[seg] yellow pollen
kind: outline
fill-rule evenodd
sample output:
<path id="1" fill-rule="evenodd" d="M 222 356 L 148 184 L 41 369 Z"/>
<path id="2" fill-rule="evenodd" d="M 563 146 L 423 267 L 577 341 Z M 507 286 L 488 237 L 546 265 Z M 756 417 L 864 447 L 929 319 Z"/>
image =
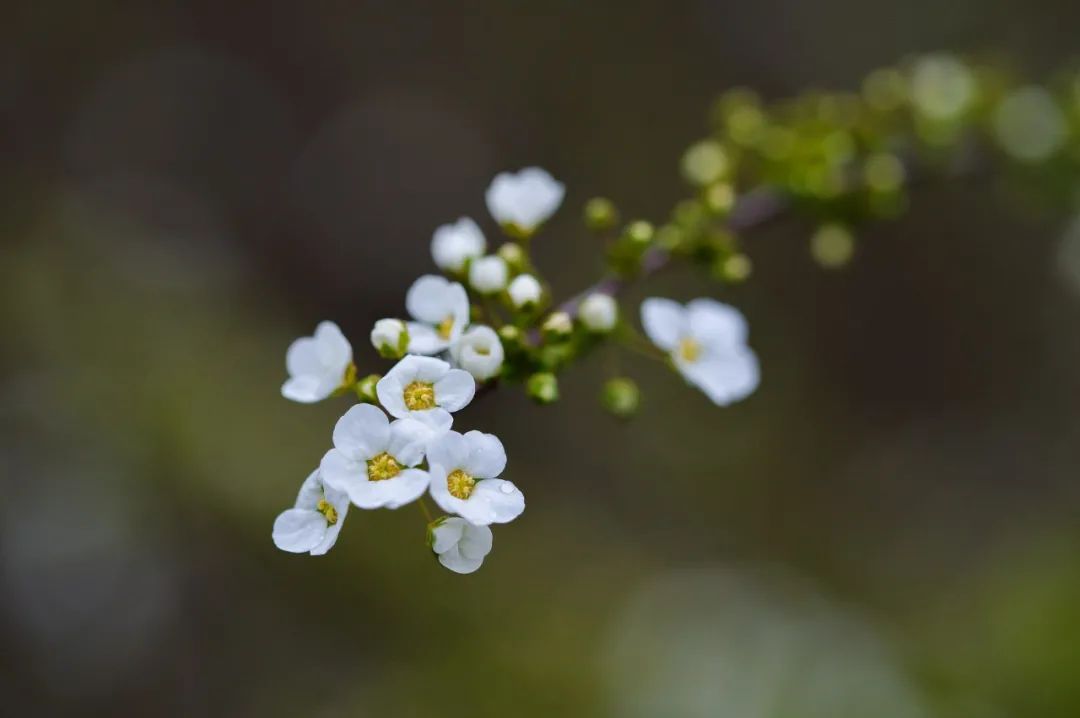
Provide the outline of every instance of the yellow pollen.
<path id="1" fill-rule="evenodd" d="M 437 333 L 443 340 L 447 340 L 450 338 L 454 325 L 454 318 L 452 315 L 447 317 L 437 325 Z"/>
<path id="2" fill-rule="evenodd" d="M 460 469 L 456 469 L 447 476 L 447 486 L 450 494 L 455 497 L 461 499 L 468 499 L 475 487 L 476 481 L 472 476 Z"/>
<path id="3" fill-rule="evenodd" d="M 379 481 L 391 479 L 397 476 L 401 472 L 402 468 L 395 458 L 387 453 L 384 452 L 367 461 L 367 472 L 370 481 Z"/>
<path id="4" fill-rule="evenodd" d="M 336 508 L 324 498 L 321 498 L 318 503 L 316 509 L 319 513 L 323 514 L 328 524 L 333 525 L 337 523 L 338 519 L 338 514 Z"/>
<path id="5" fill-rule="evenodd" d="M 426 382 L 414 381 L 406 386 L 403 393 L 404 401 L 408 409 L 418 411 L 430 409 L 435 406 L 435 396 L 433 384 Z"/>
<path id="6" fill-rule="evenodd" d="M 689 338 L 685 338 L 681 340 L 677 349 L 678 355 L 685 361 L 691 363 L 697 361 L 701 354 L 701 345 L 695 340 Z"/>

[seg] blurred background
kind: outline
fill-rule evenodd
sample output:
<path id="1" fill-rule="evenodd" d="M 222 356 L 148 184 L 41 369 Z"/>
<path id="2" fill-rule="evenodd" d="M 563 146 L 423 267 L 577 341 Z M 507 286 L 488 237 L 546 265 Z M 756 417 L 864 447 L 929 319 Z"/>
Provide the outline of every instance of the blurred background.
<path id="1" fill-rule="evenodd" d="M 692 270 L 667 272 L 645 291 L 684 300 L 709 293 L 742 308 L 763 366 L 763 385 L 748 401 L 720 410 L 661 368 L 624 360 L 646 395 L 642 417 L 621 425 L 596 405 L 605 365 L 599 355 L 563 376 L 561 403 L 538 409 L 515 390 L 501 391 L 466 409 L 462 422 L 501 435 L 530 507 L 519 521 L 495 530 L 495 549 L 478 573 L 462 578 L 441 568 L 424 548 L 424 521 L 415 509 L 352 513 L 336 549 L 321 559 L 283 554 L 270 543 L 270 524 L 320 458 L 347 400 L 300 407 L 279 397 L 287 344 L 325 318 L 337 321 L 353 341 L 361 373 L 387 369 L 365 340 L 374 319 L 401 314 L 408 283 L 431 268 L 428 245 L 435 226 L 470 214 L 495 238 L 482 193 L 495 172 L 538 163 L 568 185 L 567 202 L 535 246 L 559 297 L 590 283 L 600 268 L 600 251 L 581 228 L 580 207 L 590 195 L 609 195 L 628 215 L 660 220 L 686 191 L 677 174 L 681 150 L 704 134 L 707 106 L 718 92 L 742 84 L 775 98 L 816 87 L 854 90 L 865 73 L 912 52 L 943 49 L 1001 56 L 1038 78 L 1073 59 L 1080 6 L 1065 0 L 654 2 L 354 2 L 14 3 L 0 29 L 0 333 L 0 691 L 11 714 L 111 716 L 553 716 L 777 718 L 984 718 L 1080 716 L 1080 224 L 1029 208 L 989 180 L 920 188 L 903 220 L 868 228 L 847 271 L 823 272 L 808 256 L 808 226 L 787 222 L 745 238 L 756 275 L 734 290 L 706 282 Z"/>

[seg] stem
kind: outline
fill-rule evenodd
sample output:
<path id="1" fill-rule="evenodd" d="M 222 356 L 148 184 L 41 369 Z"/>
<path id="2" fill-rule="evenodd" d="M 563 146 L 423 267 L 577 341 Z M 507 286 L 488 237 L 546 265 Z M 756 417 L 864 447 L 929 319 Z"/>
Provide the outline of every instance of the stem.
<path id="1" fill-rule="evenodd" d="M 423 497 L 420 497 L 417 503 L 426 521 L 429 525 L 434 521 L 428 507 Z"/>

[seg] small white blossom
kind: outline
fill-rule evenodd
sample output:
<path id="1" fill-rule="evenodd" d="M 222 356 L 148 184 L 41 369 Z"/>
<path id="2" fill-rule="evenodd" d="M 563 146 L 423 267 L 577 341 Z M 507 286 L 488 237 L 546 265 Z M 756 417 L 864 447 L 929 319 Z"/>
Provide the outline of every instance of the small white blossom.
<path id="1" fill-rule="evenodd" d="M 565 186 L 539 167 L 530 167 L 515 173 L 504 172 L 497 175 L 487 189 L 485 197 L 488 209 L 495 220 L 515 234 L 527 236 L 552 215 L 559 207 L 565 194 Z"/>
<path id="2" fill-rule="evenodd" d="M 418 354 L 435 354 L 445 350 L 458 339 L 468 325 L 470 307 L 467 293 L 461 284 L 436 275 L 425 275 L 416 280 L 406 294 L 406 310 L 416 321 L 407 323 L 409 338 L 408 352 Z"/>
<path id="3" fill-rule="evenodd" d="M 690 383 L 698 387 L 717 405 L 726 405 L 744 398 L 754 391 L 759 382 L 759 369 L 756 355 L 747 345 L 747 324 L 741 313 L 732 307 L 710 299 L 696 299 L 683 306 L 669 299 L 649 298 L 642 303 L 641 317 L 644 330 L 655 345 L 668 353 L 675 367 Z"/>
<path id="4" fill-rule="evenodd" d="M 504 359 L 504 350 L 497 333 L 488 326 L 474 325 L 468 329 L 450 349 L 451 356 L 458 367 L 467 371 L 478 381 L 484 381 L 497 375 L 501 369 Z"/>
<path id="5" fill-rule="evenodd" d="M 336 324 L 327 320 L 319 323 L 312 337 L 303 337 L 294 341 L 287 350 L 286 363 L 290 378 L 283 384 L 281 391 L 284 398 L 303 403 L 313 403 L 328 397 L 345 382 L 347 374 L 352 363 L 352 347 Z"/>
<path id="6" fill-rule="evenodd" d="M 430 492 L 437 504 L 445 511 L 459 515 L 476 526 L 510 522 L 522 513 L 525 507 L 525 500 L 522 493 L 513 483 L 498 478 L 506 466 L 506 455 L 502 444 L 496 436 L 472 430 L 464 435 L 450 430 L 431 443 L 428 449 L 428 462 L 432 481 Z"/>
<path id="7" fill-rule="evenodd" d="M 471 401 L 475 393 L 475 380 L 467 371 L 452 368 L 448 363 L 437 358 L 410 355 L 403 358 L 377 383 L 376 392 L 380 403 L 392 416 L 400 418 L 410 417 L 422 420 L 433 426 L 445 424 L 449 429 L 449 412 L 459 411 Z"/>
<path id="8" fill-rule="evenodd" d="M 520 309 L 538 304 L 543 292 L 541 284 L 536 277 L 530 274 L 521 274 L 514 278 L 508 288 L 508 293 L 514 307 Z"/>
<path id="9" fill-rule="evenodd" d="M 492 294 L 500 291 L 506 287 L 510 270 L 505 260 L 496 254 L 475 259 L 471 264 L 469 270 L 469 283 L 474 289 L 482 294 Z"/>
<path id="10" fill-rule="evenodd" d="M 313 556 L 326 554 L 334 545 L 347 514 L 349 503 L 347 494 L 324 486 L 319 469 L 315 469 L 302 484 L 293 508 L 280 513 L 273 525 L 272 538 L 275 545 L 281 550 L 293 553 L 308 553 Z"/>
<path id="11" fill-rule="evenodd" d="M 323 482 L 332 489 L 346 493 L 354 505 L 366 509 L 383 507 L 397 508 L 416 499 L 423 494 L 429 483 L 428 472 L 415 468 L 424 459 L 424 446 L 428 438 L 429 427 L 411 418 L 391 422 L 381 410 L 371 404 L 359 404 L 349 409 L 338 421 L 333 432 L 334 448 L 327 452 L 320 465 Z"/>
<path id="12" fill-rule="evenodd" d="M 450 570 L 460 574 L 467 574 L 476 571 L 482 564 L 485 557 L 490 553 L 493 543 L 492 530 L 486 526 L 475 526 L 458 517 L 447 517 L 432 529 L 432 549 L 441 564 Z"/>
<path id="13" fill-rule="evenodd" d="M 404 322 L 398 319 L 385 318 L 376 321 L 371 333 L 371 341 L 376 350 L 385 358 L 399 358 L 405 354 L 410 340 L 408 331 Z"/>
<path id="14" fill-rule="evenodd" d="M 573 329 L 573 321 L 569 314 L 563 311 L 557 311 L 552 313 L 546 318 L 541 327 L 543 331 L 555 335 L 568 335 Z"/>
<path id="15" fill-rule="evenodd" d="M 461 272 L 468 260 L 482 256 L 486 247 L 486 240 L 482 232 L 473 220 L 467 217 L 461 217 L 456 223 L 441 225 L 434 233 L 431 246 L 431 251 L 434 262 L 441 269 L 452 272 Z"/>
<path id="16" fill-rule="evenodd" d="M 586 297 L 581 303 L 578 310 L 578 316 L 583 325 L 592 332 L 603 333 L 611 331 L 615 326 L 618 316 L 618 307 L 613 297 L 603 293 L 595 293 Z"/>

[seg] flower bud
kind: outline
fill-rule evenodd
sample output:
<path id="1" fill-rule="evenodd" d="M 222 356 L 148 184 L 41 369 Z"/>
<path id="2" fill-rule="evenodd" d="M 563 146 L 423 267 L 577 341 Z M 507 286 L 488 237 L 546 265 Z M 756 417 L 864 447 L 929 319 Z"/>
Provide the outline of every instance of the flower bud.
<path id="1" fill-rule="evenodd" d="M 730 167 L 730 161 L 726 152 L 721 144 L 713 140 L 706 140 L 693 145 L 687 150 L 682 159 L 682 171 L 685 178 L 692 184 L 704 186 L 726 177 Z"/>
<path id="2" fill-rule="evenodd" d="M 537 305 L 540 301 L 543 291 L 539 281 L 531 274 L 520 274 L 509 284 L 508 291 L 513 306 L 519 310 Z"/>
<path id="3" fill-rule="evenodd" d="M 517 347 L 521 345 L 523 338 L 523 334 L 520 328 L 508 324 L 499 328 L 498 333 L 500 339 L 505 346 L 513 347 Z"/>
<path id="4" fill-rule="evenodd" d="M 436 229 L 432 240 L 431 251 L 434 262 L 441 270 L 452 272 L 462 272 L 468 260 L 482 256 L 486 246 L 486 240 L 479 227 L 470 218 L 462 217 L 456 223 L 443 225 Z"/>
<path id="5" fill-rule="evenodd" d="M 811 253 L 814 259 L 823 267 L 832 269 L 842 267 L 850 261 L 854 252 L 854 239 L 850 231 L 842 225 L 833 223 L 821 226 L 811 238 Z"/>
<path id="6" fill-rule="evenodd" d="M 630 379 L 621 377 L 612 379 L 606 382 L 602 390 L 601 399 L 603 406 L 612 414 L 621 418 L 629 418 L 635 414 L 640 404 L 640 393 L 636 383 Z"/>
<path id="7" fill-rule="evenodd" d="M 570 315 L 562 311 L 558 311 L 549 315 L 543 323 L 541 329 L 545 336 L 556 339 L 563 338 L 571 333 L 573 327 Z"/>
<path id="8" fill-rule="evenodd" d="M 506 262 L 503 258 L 496 255 L 490 255 L 473 260 L 469 269 L 469 283 L 474 289 L 482 294 L 493 294 L 505 288 L 508 280 L 508 267 Z"/>
<path id="9" fill-rule="evenodd" d="M 592 332 L 601 333 L 606 333 L 614 329 L 618 316 L 618 307 L 613 297 L 603 293 L 595 293 L 586 297 L 581 303 L 578 310 L 578 317 L 582 324 Z"/>
<path id="10" fill-rule="evenodd" d="M 547 372 L 540 372 L 532 375 L 527 379 L 526 388 L 528 395 L 536 402 L 542 404 L 549 404 L 557 401 L 559 397 L 558 386 L 558 380 L 554 374 Z"/>
<path id="11" fill-rule="evenodd" d="M 451 348 L 451 356 L 457 365 L 468 372 L 478 381 L 484 381 L 497 375 L 501 370 L 504 359 L 504 351 L 498 335 L 490 327 L 482 325 L 474 325 L 467 330 Z"/>
<path id="12" fill-rule="evenodd" d="M 376 385 L 382 377 L 378 374 L 370 374 L 360 379 L 355 386 L 355 390 L 358 397 L 362 402 L 376 404 L 378 403 L 376 391 Z"/>
<path id="13" fill-rule="evenodd" d="M 614 228 L 618 221 L 618 213 L 614 205 L 610 200 L 603 198 L 592 198 L 585 206 L 584 214 L 586 227 L 591 231 L 602 232 Z"/>
<path id="14" fill-rule="evenodd" d="M 655 234 L 653 225 L 646 221 L 638 220 L 628 225 L 624 233 L 624 240 L 630 245 L 643 248 L 651 242 Z"/>
<path id="15" fill-rule="evenodd" d="M 514 242 L 507 242 L 500 246 L 496 254 L 503 259 L 511 270 L 520 272 L 525 270 L 528 263 L 528 258 L 525 252 L 521 246 Z"/>
<path id="16" fill-rule="evenodd" d="M 385 318 L 377 321 L 374 326 L 370 336 L 372 344 L 382 357 L 390 359 L 400 359 L 406 352 L 410 337 L 405 323 L 398 319 Z"/>

